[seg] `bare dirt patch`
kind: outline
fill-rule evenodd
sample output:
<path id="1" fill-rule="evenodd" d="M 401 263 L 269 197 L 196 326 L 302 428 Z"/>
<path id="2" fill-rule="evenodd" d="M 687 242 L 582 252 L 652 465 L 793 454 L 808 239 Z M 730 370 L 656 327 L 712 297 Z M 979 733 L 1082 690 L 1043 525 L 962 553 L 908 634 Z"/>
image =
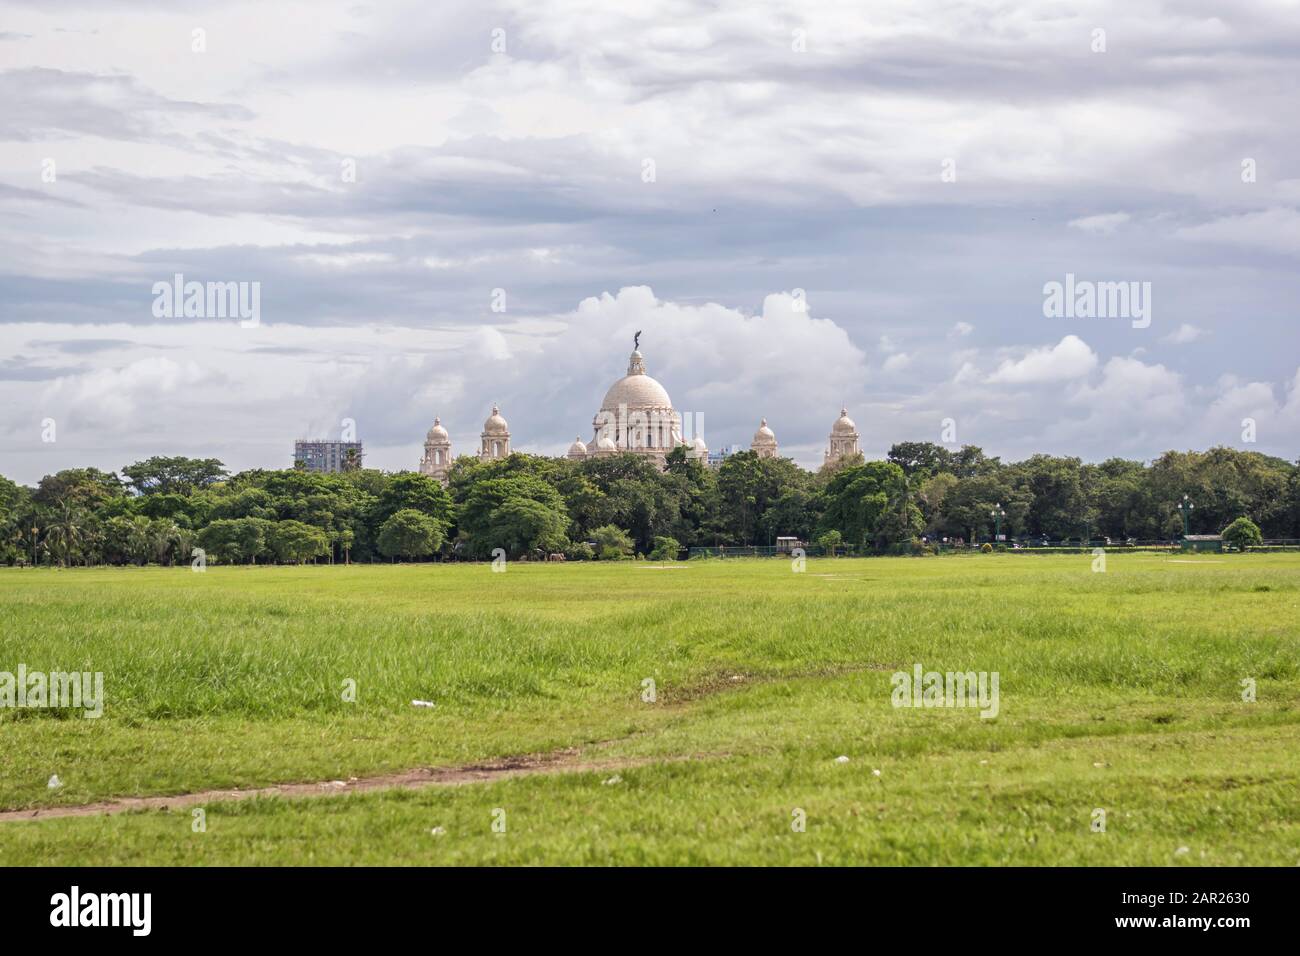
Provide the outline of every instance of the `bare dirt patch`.
<path id="1" fill-rule="evenodd" d="M 602 772 L 629 769 L 653 763 L 665 763 L 698 758 L 692 757 L 645 758 L 595 760 L 583 759 L 579 750 L 571 749 L 550 754 L 516 757 L 451 768 L 422 768 L 367 777 L 309 783 L 289 783 L 249 789 L 223 789 L 156 797 L 127 797 L 78 806 L 0 811 L 0 823 L 29 820 L 108 815 L 136 811 L 164 811 L 262 797 L 308 798 L 394 789 L 417 789 L 493 782 L 514 777 L 564 773 Z"/>

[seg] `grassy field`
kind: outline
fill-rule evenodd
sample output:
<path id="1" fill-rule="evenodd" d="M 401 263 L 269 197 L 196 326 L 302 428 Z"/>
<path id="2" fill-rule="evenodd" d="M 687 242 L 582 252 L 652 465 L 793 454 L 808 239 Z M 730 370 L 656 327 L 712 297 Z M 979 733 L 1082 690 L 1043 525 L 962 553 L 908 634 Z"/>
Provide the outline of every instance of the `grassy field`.
<path id="1" fill-rule="evenodd" d="M 0 864 L 482 864 L 1300 864 L 1300 555 L 1193 556 L 1109 555 L 1106 573 L 1092 573 L 1092 556 L 982 555 L 928 559 L 811 560 L 800 574 L 785 560 L 541 565 L 513 564 L 501 575 L 484 565 L 33 571 L 0 571 L 0 671 L 103 671 L 107 702 L 101 720 L 52 710 L 0 708 L 0 810 L 70 807 L 116 798 L 359 778 L 417 768 L 498 765 L 504 758 L 551 755 L 560 771 L 450 786 L 202 803 L 207 830 L 195 833 L 191 808 L 0 822 Z M 999 716 L 983 720 L 974 708 L 893 708 L 890 675 L 919 663 L 934 671 L 999 672 Z M 1257 702 L 1242 701 L 1243 678 L 1257 682 Z M 1106 832 L 1091 831 L 1095 809 L 1106 810 Z M 643 701 L 644 679 L 655 681 L 656 701 Z"/>

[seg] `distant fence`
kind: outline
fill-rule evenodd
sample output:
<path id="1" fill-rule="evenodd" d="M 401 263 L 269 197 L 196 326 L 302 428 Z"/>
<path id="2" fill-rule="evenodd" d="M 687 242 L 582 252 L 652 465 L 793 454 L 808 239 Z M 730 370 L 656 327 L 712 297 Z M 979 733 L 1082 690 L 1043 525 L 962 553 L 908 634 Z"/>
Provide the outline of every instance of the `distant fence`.
<path id="1" fill-rule="evenodd" d="M 722 559 L 746 557 L 795 557 L 790 548 L 753 545 L 729 545 L 727 546 L 701 547 L 692 547 L 688 549 L 688 559 L 718 558 Z M 820 547 L 812 545 L 799 546 L 806 557 L 822 556 L 826 551 Z M 850 549 L 841 548 L 836 550 L 839 556 L 846 556 Z"/>
<path id="2" fill-rule="evenodd" d="M 1249 547 L 1250 552 L 1277 552 L 1300 551 L 1300 539 L 1281 539 L 1277 540 L 1265 540 L 1262 545 Z"/>
<path id="3" fill-rule="evenodd" d="M 1078 540 L 1045 541 L 1041 539 L 995 543 L 994 550 L 998 553 L 1021 554 L 1070 554 L 1089 553 L 1098 548 L 1114 553 L 1139 552 L 1160 553 L 1181 552 L 1181 540 L 1120 540 L 1099 538 L 1087 541 Z M 974 555 L 982 553 L 983 544 L 993 542 L 963 543 L 927 541 L 917 546 L 909 544 L 893 545 L 881 551 L 870 549 L 860 552 L 850 547 L 837 547 L 835 557 L 950 555 Z M 790 548 L 758 545 L 728 545 L 685 549 L 687 559 L 719 559 L 775 557 L 793 557 Z M 1273 539 L 1248 549 L 1251 553 L 1300 552 L 1300 539 Z M 802 545 L 805 557 L 828 557 L 826 549 L 815 545 Z"/>

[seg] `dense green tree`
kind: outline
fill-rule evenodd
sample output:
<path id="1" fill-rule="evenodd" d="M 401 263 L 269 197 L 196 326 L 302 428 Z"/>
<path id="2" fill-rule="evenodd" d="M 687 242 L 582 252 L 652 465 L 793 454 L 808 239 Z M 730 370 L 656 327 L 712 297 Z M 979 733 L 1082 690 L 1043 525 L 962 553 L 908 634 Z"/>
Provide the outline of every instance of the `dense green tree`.
<path id="1" fill-rule="evenodd" d="M 718 470 L 717 486 L 723 524 L 727 531 L 729 541 L 736 543 L 773 545 L 778 535 L 790 535 L 809 530 L 814 522 L 810 476 L 787 458 L 760 458 L 754 451 L 741 451 L 728 456 Z M 779 502 L 781 507 L 777 514 L 771 514 Z"/>
<path id="2" fill-rule="evenodd" d="M 465 486 L 465 499 L 458 507 L 458 521 L 470 556 L 482 559 L 489 558 L 494 548 L 508 548 L 508 543 L 497 537 L 504 529 L 494 523 L 496 514 L 507 502 L 528 499 L 537 502 L 559 515 L 562 529 L 567 526 L 568 518 L 563 499 L 555 488 L 541 479 L 527 474 L 517 474 L 509 477 L 493 477 Z"/>
<path id="3" fill-rule="evenodd" d="M 267 546 L 281 562 L 302 563 L 312 558 L 329 554 L 329 539 L 325 531 L 318 527 L 294 520 L 285 520 L 273 523 L 267 533 Z"/>
<path id="4" fill-rule="evenodd" d="M 1003 467 L 998 457 L 988 457 L 978 446 L 964 445 L 953 455 L 951 471 L 959 478 L 966 478 L 983 476 L 995 473 Z"/>
<path id="5" fill-rule="evenodd" d="M 972 542 L 995 533 L 996 522 L 991 514 L 998 505 L 1007 514 L 1002 524 L 1004 534 L 1023 533 L 1030 502 L 1028 493 L 1013 484 L 1007 469 L 1002 471 L 959 479 L 944 496 L 938 519 L 933 525 L 934 532 L 941 537 L 959 538 Z"/>
<path id="6" fill-rule="evenodd" d="M 1045 455 L 1034 455 L 1029 459 L 1010 468 L 1012 481 L 1029 494 L 1029 507 L 1022 527 L 1019 521 L 1014 524 L 1019 530 L 1032 536 L 1045 535 L 1054 539 L 1080 537 L 1097 528 L 1097 512 L 1084 492 L 1080 474 L 1081 462 L 1076 458 L 1062 458 Z"/>
<path id="7" fill-rule="evenodd" d="M 1223 540 L 1228 544 L 1241 550 L 1262 544 L 1263 538 L 1259 527 L 1247 517 L 1242 516 L 1230 523 L 1222 532 Z"/>
<path id="8" fill-rule="evenodd" d="M 42 478 L 31 497 L 34 503 L 41 507 L 56 509 L 66 503 L 77 509 L 98 509 L 113 499 L 123 497 L 124 489 L 117 475 L 103 472 L 95 468 L 78 468 L 65 470 Z"/>
<path id="9" fill-rule="evenodd" d="M 677 500 L 677 523 L 669 533 L 688 546 L 720 545 L 727 536 L 722 517 L 722 510 L 716 472 L 700 460 L 686 455 L 686 446 L 676 446 L 666 457 L 666 469 L 663 481 L 672 488 Z M 804 472 L 802 480 L 809 486 L 813 477 Z"/>
<path id="10" fill-rule="evenodd" d="M 441 523 L 435 518 L 419 510 L 410 508 L 397 511 L 384 522 L 378 533 L 378 546 L 381 553 L 389 557 L 399 557 L 418 558 L 431 556 L 441 548 L 444 532 Z"/>
<path id="11" fill-rule="evenodd" d="M 935 533 L 942 531 L 945 516 L 944 505 L 947 496 L 959 484 L 959 479 L 951 473 L 943 472 L 921 479 L 917 492 L 917 503 L 923 515 L 926 529 Z"/>
<path id="12" fill-rule="evenodd" d="M 1112 458 L 1098 465 L 1085 465 L 1080 470 L 1081 485 L 1088 501 L 1090 512 L 1096 516 L 1097 530 L 1102 535 L 1119 539 L 1156 537 L 1159 533 L 1157 528 L 1146 520 L 1149 503 L 1143 480 L 1145 468 L 1141 462 Z"/>
<path id="13" fill-rule="evenodd" d="M 411 472 L 402 472 L 392 476 L 379 494 L 373 506 L 372 517 L 379 525 L 399 510 L 414 509 L 436 519 L 444 525 L 451 524 L 453 508 L 452 500 L 439 481 L 429 476 Z"/>
<path id="14" fill-rule="evenodd" d="M 927 478 L 943 472 L 953 473 L 956 469 L 955 458 L 952 452 L 942 446 L 929 442 L 902 442 L 892 446 L 887 454 L 887 459 L 900 467 L 910 480 L 914 477 Z"/>
<path id="15" fill-rule="evenodd" d="M 216 459 L 192 459 L 184 457 L 155 457 L 123 467 L 122 472 L 132 489 L 138 494 L 173 493 L 187 495 L 225 479 L 228 475 L 222 462 Z"/>
<path id="16" fill-rule="evenodd" d="M 265 489 L 257 487 L 241 487 L 227 494 L 212 499 L 210 513 L 212 520 L 246 518 L 250 517 L 273 521 L 278 519 L 278 510 L 272 496 Z"/>
<path id="17" fill-rule="evenodd" d="M 753 544 L 762 510 L 760 500 L 763 489 L 764 477 L 757 454 L 751 451 L 743 451 L 731 455 L 723 461 L 718 471 L 718 486 L 724 519 L 734 541 L 741 544 Z"/>
<path id="18" fill-rule="evenodd" d="M 569 543 L 565 533 L 568 522 L 567 516 L 562 509 L 532 498 L 517 497 L 507 499 L 492 515 L 488 534 L 495 547 L 503 548 L 509 556 L 515 557 L 537 553 L 546 554 L 563 551 Z"/>
<path id="19" fill-rule="evenodd" d="M 689 488 L 678 476 L 660 472 L 653 463 L 634 453 L 624 453 L 603 458 L 589 459 L 579 464 L 577 472 L 602 494 L 599 510 L 586 518 L 579 530 L 586 532 L 599 525 L 614 524 L 629 531 L 638 550 L 649 551 L 656 535 L 678 535 L 683 531 L 682 507 L 688 504 Z"/>
<path id="20" fill-rule="evenodd" d="M 1298 461 L 1288 477 L 1287 508 L 1288 520 L 1283 524 L 1282 537 L 1300 538 L 1300 461 Z"/>
<path id="21" fill-rule="evenodd" d="M 925 527 L 925 520 L 920 508 L 916 505 L 913 494 L 905 482 L 889 501 L 876 522 L 873 535 L 874 544 L 879 551 L 889 548 L 897 549 L 909 545 L 917 539 Z"/>
<path id="22" fill-rule="evenodd" d="M 215 520 L 201 530 L 197 538 L 198 544 L 208 555 L 227 563 L 256 563 L 257 557 L 267 552 L 267 538 L 274 523 L 265 519 L 248 517 L 244 518 Z"/>
<path id="23" fill-rule="evenodd" d="M 811 539 L 819 517 L 816 507 L 818 498 L 808 489 L 803 487 L 795 487 L 784 491 L 774 501 L 770 501 L 768 506 L 758 520 L 758 527 L 761 538 L 767 543 L 775 544 L 777 537 L 795 537 L 804 542 Z"/>
<path id="24" fill-rule="evenodd" d="M 900 466 L 891 462 L 875 461 L 841 470 L 832 477 L 822 495 L 824 506 L 817 532 L 838 530 L 846 543 L 860 550 L 865 549 L 874 536 L 878 522 L 891 502 L 905 491 L 906 479 Z"/>
<path id="25" fill-rule="evenodd" d="M 30 490 L 0 475 L 0 562 L 11 564 L 29 559 L 30 553 L 27 546 L 30 542 L 30 529 L 34 513 Z"/>
<path id="26" fill-rule="evenodd" d="M 1166 532 L 1181 533 L 1181 519 L 1177 511 L 1177 503 L 1187 494 L 1195 506 L 1190 515 L 1190 533 L 1213 533 L 1240 515 L 1251 514 L 1268 537 L 1285 536 L 1290 526 L 1286 497 L 1289 480 L 1289 463 L 1257 453 L 1220 447 L 1204 452 L 1167 452 L 1152 463 L 1144 478 L 1149 491 L 1153 521 Z"/>

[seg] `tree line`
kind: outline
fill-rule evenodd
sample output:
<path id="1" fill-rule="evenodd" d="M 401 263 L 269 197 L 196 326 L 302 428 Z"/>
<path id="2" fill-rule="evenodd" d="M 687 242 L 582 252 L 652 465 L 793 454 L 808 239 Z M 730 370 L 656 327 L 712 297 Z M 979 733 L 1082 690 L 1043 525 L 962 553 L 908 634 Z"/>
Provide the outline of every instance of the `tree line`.
<path id="1" fill-rule="evenodd" d="M 885 460 L 845 459 L 811 472 L 784 458 L 761 458 L 752 452 L 733 453 L 714 471 L 676 448 L 663 471 L 633 453 L 580 461 L 521 454 L 490 462 L 464 456 L 453 463 L 447 488 L 428 476 L 355 468 L 336 474 L 256 469 L 231 475 L 219 460 L 157 456 L 111 473 L 88 467 L 59 471 L 30 488 L 0 477 L 0 560 L 7 564 L 129 565 L 189 563 L 198 548 L 209 562 L 249 564 L 427 559 L 486 559 L 502 552 L 512 558 L 561 554 L 569 558 L 674 557 L 683 546 L 771 545 L 782 535 L 865 553 L 921 549 L 926 541 L 987 542 L 998 528 L 1010 540 L 1171 540 L 1183 534 L 1182 502 L 1189 502 L 1190 533 L 1217 533 L 1239 518 L 1249 519 L 1265 538 L 1300 538 L 1300 466 L 1258 453 L 1220 447 L 1203 452 L 1167 452 L 1150 463 L 1114 458 L 1097 464 L 1045 454 L 1006 464 L 971 445 L 956 450 L 921 441 L 893 445 Z"/>

